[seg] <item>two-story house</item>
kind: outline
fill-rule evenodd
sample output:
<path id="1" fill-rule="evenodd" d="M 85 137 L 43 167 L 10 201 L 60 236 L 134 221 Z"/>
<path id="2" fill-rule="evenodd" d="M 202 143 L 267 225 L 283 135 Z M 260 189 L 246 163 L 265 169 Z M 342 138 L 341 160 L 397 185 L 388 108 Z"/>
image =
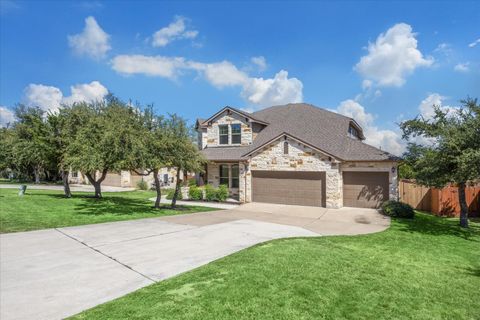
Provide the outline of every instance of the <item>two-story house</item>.
<path id="1" fill-rule="evenodd" d="M 315 206 L 338 208 L 343 206 L 360 207 L 377 207 L 386 199 L 397 199 L 397 168 L 398 158 L 386 152 L 364 143 L 365 138 L 362 129 L 354 119 L 307 104 L 299 103 L 272 107 L 251 113 L 246 112 L 230 107 L 225 107 L 207 119 L 197 119 L 196 126 L 199 148 L 209 162 L 203 177 L 204 182 L 216 186 L 223 184 L 228 185 L 231 196 L 236 197 L 243 202 L 260 202 Z"/>

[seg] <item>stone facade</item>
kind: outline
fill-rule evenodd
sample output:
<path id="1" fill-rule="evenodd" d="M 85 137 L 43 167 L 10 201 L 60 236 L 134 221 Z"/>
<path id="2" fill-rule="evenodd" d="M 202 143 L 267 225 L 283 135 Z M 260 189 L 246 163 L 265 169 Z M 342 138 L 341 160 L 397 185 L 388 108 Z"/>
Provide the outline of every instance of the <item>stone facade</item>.
<path id="1" fill-rule="evenodd" d="M 342 206 L 342 179 L 339 167 L 335 160 L 326 155 L 307 147 L 292 139 L 283 140 L 283 138 L 278 140 L 252 156 L 247 170 L 241 170 L 240 181 L 240 186 L 242 186 L 242 180 L 245 180 L 246 190 L 245 195 L 240 192 L 240 200 L 248 202 L 252 200 L 251 189 L 252 180 L 251 175 L 252 170 L 298 171 L 318 171 L 326 173 L 326 206 L 329 208 L 338 208 Z M 284 143 L 286 140 L 288 144 L 288 154 L 284 154 Z"/>
<path id="2" fill-rule="evenodd" d="M 380 172 L 389 172 L 389 200 L 399 200 L 398 189 L 398 163 L 391 161 L 383 161 L 381 162 L 345 162 L 341 164 L 341 171 L 343 172 L 347 171 Z"/>
<path id="3" fill-rule="evenodd" d="M 202 142 L 202 149 L 206 147 L 223 146 L 219 144 L 219 125 L 229 125 L 229 145 L 231 145 L 231 124 L 240 124 L 241 126 L 241 146 L 252 144 L 253 138 L 251 124 L 247 119 L 234 112 L 229 114 L 225 111 L 218 116 L 206 130 L 202 129 L 199 133 L 201 135 L 198 140 Z"/>

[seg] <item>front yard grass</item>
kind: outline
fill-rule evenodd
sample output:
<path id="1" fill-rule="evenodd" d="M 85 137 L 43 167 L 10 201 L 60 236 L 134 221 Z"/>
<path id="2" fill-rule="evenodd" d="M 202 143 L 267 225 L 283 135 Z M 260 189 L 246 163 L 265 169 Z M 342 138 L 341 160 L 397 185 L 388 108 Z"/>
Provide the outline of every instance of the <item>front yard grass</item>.
<path id="1" fill-rule="evenodd" d="M 139 290 L 126 296 L 76 315 L 76 319 L 480 319 L 480 224 L 473 222 L 470 230 L 463 230 L 457 226 L 459 220 L 440 218 L 418 213 L 414 220 L 392 220 L 392 225 L 387 231 L 369 235 L 287 239 L 268 242 L 242 251 L 189 272 Z"/>
<path id="2" fill-rule="evenodd" d="M 153 191 L 139 191 L 103 193 L 104 199 L 94 199 L 91 193 L 74 192 L 72 199 L 63 198 L 63 191 L 35 190 L 27 188 L 27 193 L 23 196 L 18 196 L 18 189 L 0 189 L 0 233 L 27 231 L 41 229 L 126 220 L 155 217 L 204 211 L 219 210 L 210 208 L 194 206 L 179 206 L 179 210 L 173 210 L 166 207 L 158 210 L 153 208 L 153 202 L 148 199 L 156 196 Z"/>

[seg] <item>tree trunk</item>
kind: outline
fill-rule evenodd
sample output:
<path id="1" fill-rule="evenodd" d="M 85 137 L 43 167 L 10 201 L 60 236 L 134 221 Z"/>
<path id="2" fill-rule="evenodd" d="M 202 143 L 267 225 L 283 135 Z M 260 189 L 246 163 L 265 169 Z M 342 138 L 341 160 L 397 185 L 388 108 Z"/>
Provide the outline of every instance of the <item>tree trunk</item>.
<path id="1" fill-rule="evenodd" d="M 465 183 L 459 183 L 458 186 L 458 191 L 460 207 L 460 226 L 464 228 L 468 228 L 468 208 L 466 200 L 465 189 Z"/>
<path id="2" fill-rule="evenodd" d="M 176 179 L 175 191 L 172 199 L 171 206 L 173 208 L 177 207 L 176 206 L 176 203 L 181 184 L 180 181 L 180 173 L 181 169 L 179 168 L 177 168 Z"/>
<path id="3" fill-rule="evenodd" d="M 40 184 L 40 173 L 38 167 L 35 167 L 34 170 L 35 184 Z"/>
<path id="4" fill-rule="evenodd" d="M 101 182 L 105 179 L 106 173 L 105 169 L 102 173 L 102 177 L 98 180 L 95 180 L 94 176 L 95 178 L 96 174 L 94 173 L 88 173 L 88 172 L 85 174 L 90 183 L 93 185 L 95 192 L 95 198 L 102 198 L 101 187 Z"/>
<path id="5" fill-rule="evenodd" d="M 156 195 L 155 208 L 159 209 L 160 208 L 161 194 L 161 190 L 160 181 L 158 175 L 158 169 L 154 169 L 153 171 L 155 187 L 156 191 Z"/>
<path id="6" fill-rule="evenodd" d="M 63 171 L 62 169 L 61 173 L 63 182 L 64 189 L 64 193 L 66 198 L 71 198 L 71 192 L 68 179 L 69 173 L 68 171 Z"/>

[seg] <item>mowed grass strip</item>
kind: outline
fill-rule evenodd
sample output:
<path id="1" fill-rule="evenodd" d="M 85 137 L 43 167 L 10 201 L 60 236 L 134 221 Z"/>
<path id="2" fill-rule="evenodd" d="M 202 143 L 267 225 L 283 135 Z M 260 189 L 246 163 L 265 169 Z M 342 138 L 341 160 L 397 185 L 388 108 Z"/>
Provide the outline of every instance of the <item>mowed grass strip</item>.
<path id="1" fill-rule="evenodd" d="M 210 208 L 194 206 L 180 207 L 176 210 L 172 210 L 166 205 L 161 209 L 153 209 L 153 202 L 148 199 L 156 196 L 152 191 L 139 191 L 103 193 L 104 198 L 100 199 L 93 198 L 93 193 L 73 192 L 73 197 L 69 199 L 65 198 L 62 191 L 36 190 L 27 188 L 27 193 L 23 196 L 18 196 L 18 189 L 0 189 L 0 232 L 3 233 L 35 230 L 49 228 L 81 225 L 117 221 L 155 217 L 204 211 L 219 210 Z"/>
<path id="2" fill-rule="evenodd" d="M 369 235 L 287 239 L 268 242 L 242 251 L 171 279 L 146 287 L 126 296 L 78 314 L 74 319 L 422 319 L 480 319 L 480 225 L 473 222 L 470 230 L 462 230 L 457 225 L 459 220 L 439 218 L 419 213 L 414 220 L 393 220 L 392 225 L 387 231 Z"/>

